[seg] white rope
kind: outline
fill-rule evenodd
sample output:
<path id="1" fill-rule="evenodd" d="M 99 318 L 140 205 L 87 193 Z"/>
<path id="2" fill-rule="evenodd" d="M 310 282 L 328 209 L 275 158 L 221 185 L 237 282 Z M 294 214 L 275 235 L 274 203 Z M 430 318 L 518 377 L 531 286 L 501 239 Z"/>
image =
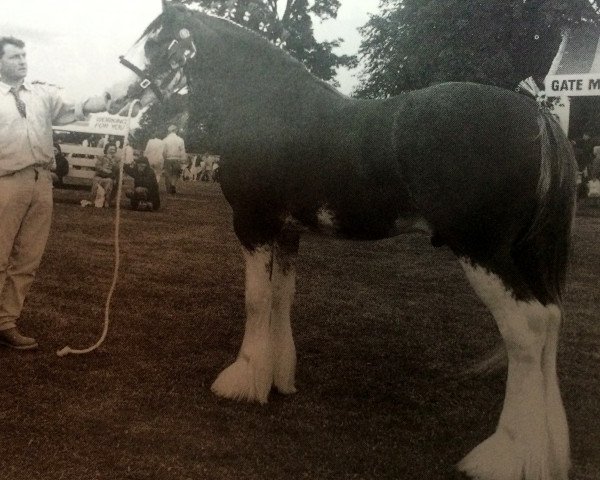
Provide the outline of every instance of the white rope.
<path id="1" fill-rule="evenodd" d="M 95 344 L 85 349 L 73 349 L 67 346 L 57 351 L 57 356 L 62 357 L 71 354 L 84 354 L 89 353 L 98 348 L 104 341 L 107 335 L 110 321 L 109 317 L 111 301 L 115 290 L 119 272 L 120 262 L 120 246 L 119 242 L 120 224 L 120 205 L 122 189 L 123 172 L 124 158 L 126 150 L 129 144 L 129 137 L 132 111 L 134 106 L 140 100 L 134 100 L 129 107 L 127 127 L 124 139 L 123 148 L 123 157 L 119 163 L 119 171 L 116 201 L 114 236 L 114 268 L 112 280 L 105 304 L 104 317 L 104 324 L 101 336 Z"/>

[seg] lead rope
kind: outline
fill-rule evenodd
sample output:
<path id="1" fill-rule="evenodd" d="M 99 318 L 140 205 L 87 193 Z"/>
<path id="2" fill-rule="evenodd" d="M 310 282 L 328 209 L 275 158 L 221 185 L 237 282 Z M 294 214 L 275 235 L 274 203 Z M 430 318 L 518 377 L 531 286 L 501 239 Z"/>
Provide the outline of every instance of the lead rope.
<path id="1" fill-rule="evenodd" d="M 98 348 L 104 341 L 107 335 L 110 321 L 109 315 L 111 302 L 117 283 L 120 264 L 120 246 L 119 242 L 120 224 L 120 204 L 122 189 L 123 170 L 124 158 L 119 163 L 119 173 L 116 200 L 115 225 L 114 230 L 114 268 L 112 282 L 106 300 L 104 314 L 104 324 L 102 334 L 96 344 L 84 349 L 73 349 L 67 346 L 57 351 L 57 356 L 62 357 L 71 354 L 84 354 L 89 353 Z M 134 100 L 129 107 L 127 126 L 123 147 L 123 154 L 126 150 L 126 148 L 129 144 L 129 137 L 132 111 L 134 106 L 140 100 Z"/>

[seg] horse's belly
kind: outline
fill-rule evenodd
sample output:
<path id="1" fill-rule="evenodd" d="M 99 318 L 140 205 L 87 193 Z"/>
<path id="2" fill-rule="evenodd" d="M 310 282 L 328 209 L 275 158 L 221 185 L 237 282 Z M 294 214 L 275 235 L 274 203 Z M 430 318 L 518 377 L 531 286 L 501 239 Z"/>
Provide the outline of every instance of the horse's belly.
<path id="1" fill-rule="evenodd" d="M 378 240 L 403 234 L 416 232 L 431 233 L 431 229 L 425 219 L 416 215 L 398 215 L 394 218 L 387 215 L 381 215 L 376 211 L 370 212 L 368 218 L 361 214 L 352 215 L 347 212 L 339 212 L 324 206 L 316 211 L 316 222 L 309 225 L 310 229 L 324 235 L 351 239 L 370 240 Z M 293 221 L 288 224 L 298 225 L 298 222 Z"/>

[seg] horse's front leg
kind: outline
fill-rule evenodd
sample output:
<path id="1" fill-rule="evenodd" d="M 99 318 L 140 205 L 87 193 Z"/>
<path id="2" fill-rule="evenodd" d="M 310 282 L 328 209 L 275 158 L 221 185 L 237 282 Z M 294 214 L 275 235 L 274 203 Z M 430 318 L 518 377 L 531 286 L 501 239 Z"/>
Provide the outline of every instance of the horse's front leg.
<path id="1" fill-rule="evenodd" d="M 299 236 L 297 232 L 291 231 L 283 231 L 280 235 L 276 244 L 272 274 L 273 295 L 270 327 L 273 357 L 274 379 L 274 385 L 280 393 L 289 394 L 296 392 L 295 383 L 296 353 L 291 324 L 291 308 L 295 292 L 295 266 L 299 245 Z"/>
<path id="2" fill-rule="evenodd" d="M 273 246 L 265 245 L 251 251 L 244 250 L 246 268 L 245 285 L 246 323 L 243 341 L 236 361 L 222 372 L 212 386 L 212 391 L 218 395 L 237 400 L 257 401 L 265 404 L 273 381 L 273 356 L 270 335 L 270 324 L 273 293 L 272 280 L 273 258 Z"/>

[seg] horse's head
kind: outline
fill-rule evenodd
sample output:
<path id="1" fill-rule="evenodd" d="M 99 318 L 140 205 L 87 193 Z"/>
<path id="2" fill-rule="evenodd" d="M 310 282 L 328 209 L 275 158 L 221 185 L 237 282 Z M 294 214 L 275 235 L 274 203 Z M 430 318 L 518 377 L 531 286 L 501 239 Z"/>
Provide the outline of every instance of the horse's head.
<path id="1" fill-rule="evenodd" d="M 141 107 L 145 106 L 157 100 L 162 101 L 181 90 L 187 86 L 186 65 L 196 54 L 196 46 L 192 35 L 187 25 L 189 13 L 185 8 L 172 6 L 166 8 L 164 12 L 150 24 L 140 38 L 129 50 L 126 54 L 120 57 L 120 61 L 128 70 L 124 72 L 124 77 L 107 89 L 110 99 L 109 112 L 114 114 L 124 111 L 134 100 L 139 100 Z"/>

